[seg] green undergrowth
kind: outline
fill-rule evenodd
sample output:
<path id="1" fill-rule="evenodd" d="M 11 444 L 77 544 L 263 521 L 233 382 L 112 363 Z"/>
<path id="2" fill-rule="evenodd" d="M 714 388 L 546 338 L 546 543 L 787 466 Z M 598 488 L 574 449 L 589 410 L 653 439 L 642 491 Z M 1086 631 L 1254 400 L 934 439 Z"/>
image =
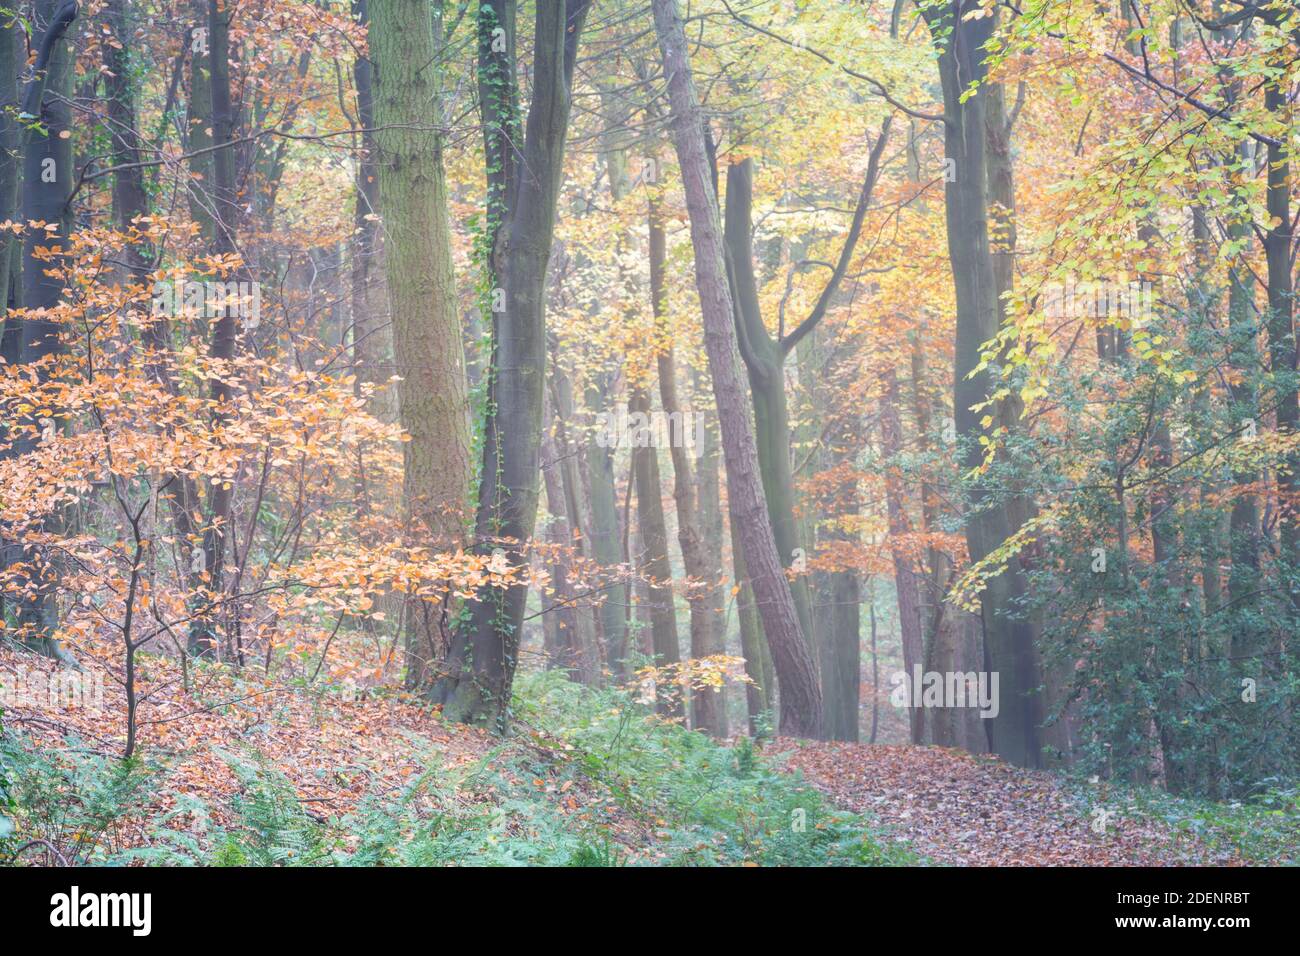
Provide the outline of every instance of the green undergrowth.
<path id="1" fill-rule="evenodd" d="M 920 862 L 905 846 L 888 840 L 869 820 L 835 809 L 799 776 L 784 773 L 745 737 L 731 747 L 657 719 L 622 692 L 588 690 L 548 672 L 521 676 L 516 691 L 514 733 L 477 762 L 451 770 L 430 741 L 409 733 L 405 743 L 427 770 L 397 791 L 369 793 L 347 814 L 331 814 L 327 805 L 301 801 L 284 775 L 251 745 L 231 746 L 215 751 L 239 780 L 239 793 L 220 814 L 193 795 L 166 791 L 166 762 L 120 761 L 87 752 L 71 739 L 63 749 L 40 751 L 23 747 L 15 734 L 0 738 L 0 780 L 5 781 L 4 829 L 0 829 L 0 863 L 53 862 L 56 854 L 90 864 L 299 866 L 303 865 L 523 865 L 590 866 L 655 865 L 890 865 Z"/>
<path id="2" fill-rule="evenodd" d="M 1300 788 L 1269 785 L 1260 792 L 1244 799 L 1219 802 L 1202 799 L 1172 797 L 1158 791 L 1139 791 L 1138 804 L 1144 813 L 1169 825 L 1178 832 L 1195 838 L 1217 855 L 1231 855 L 1250 865 L 1300 866 Z"/>
<path id="3" fill-rule="evenodd" d="M 654 828 L 658 838 L 653 850 L 661 861 L 672 864 L 847 865 L 886 865 L 918 862 L 908 849 L 885 838 L 867 819 L 830 807 L 821 794 L 797 776 L 780 772 L 746 737 L 730 747 L 650 716 L 616 692 L 593 692 L 548 673 L 526 677 L 519 691 L 519 722 L 559 748 L 572 748 L 569 763 L 575 771 L 607 788 L 624 812 Z"/>
<path id="4" fill-rule="evenodd" d="M 1092 815 L 1099 809 L 1111 810 L 1123 817 L 1137 817 L 1167 828 L 1175 838 L 1185 837 L 1204 848 L 1209 861 L 1217 863 L 1240 862 L 1248 865 L 1281 866 L 1300 866 L 1300 789 L 1267 780 L 1251 797 L 1224 801 L 1170 794 L 1157 788 L 1136 786 L 1107 787 L 1105 799 L 1100 799 L 1095 780 L 1086 785 L 1082 778 L 1071 776 L 1072 786 L 1083 812 Z"/>

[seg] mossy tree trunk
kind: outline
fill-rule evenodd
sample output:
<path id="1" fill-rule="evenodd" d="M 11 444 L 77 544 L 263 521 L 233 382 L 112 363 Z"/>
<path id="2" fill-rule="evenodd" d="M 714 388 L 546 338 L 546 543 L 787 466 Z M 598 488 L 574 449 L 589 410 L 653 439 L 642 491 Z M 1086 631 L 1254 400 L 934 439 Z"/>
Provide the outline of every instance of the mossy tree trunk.
<path id="1" fill-rule="evenodd" d="M 462 336 L 457 316 L 445 174 L 442 155 L 441 63 L 441 3 L 437 4 L 431 30 L 428 0 L 369 0 L 371 58 L 374 74 L 375 160 L 379 175 L 379 203 L 385 236 L 385 265 L 393 334 L 400 425 L 411 438 L 403 444 L 403 488 L 405 539 L 408 548 L 437 551 L 456 547 L 462 536 L 472 470 L 470 446 L 468 391 Z M 413 594 L 406 599 L 403 620 L 407 687 L 427 687 L 433 679 L 433 666 L 448 640 L 441 623 L 447 610 L 443 603 Z"/>
<path id="2" fill-rule="evenodd" d="M 487 406 L 475 528 L 476 547 L 486 553 L 501 546 L 512 566 L 523 566 L 528 560 L 523 550 L 533 533 L 536 519 L 546 351 L 544 289 L 562 173 L 576 54 L 590 0 L 570 0 L 536 5 L 532 97 L 526 122 L 521 124 L 516 63 L 516 3 L 512 0 L 483 0 L 477 13 L 478 77 L 488 186 L 486 279 L 497 309 L 493 311 Z M 485 722 L 504 729 L 516 665 L 528 587 L 519 583 L 506 588 L 488 587 L 471 600 L 464 621 L 456 630 L 430 699 L 443 705 L 446 718 L 467 722 Z"/>

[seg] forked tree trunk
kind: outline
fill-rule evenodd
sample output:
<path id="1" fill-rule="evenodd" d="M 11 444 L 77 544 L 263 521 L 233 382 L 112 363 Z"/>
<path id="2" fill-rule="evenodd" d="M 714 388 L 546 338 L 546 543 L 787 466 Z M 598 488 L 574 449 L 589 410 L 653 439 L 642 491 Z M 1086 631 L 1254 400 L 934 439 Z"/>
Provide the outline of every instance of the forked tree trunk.
<path id="1" fill-rule="evenodd" d="M 751 214 L 753 179 L 752 159 L 728 166 L 724 230 L 727 260 L 731 269 L 732 293 L 737 313 L 738 342 L 750 385 L 758 460 L 767 508 L 782 565 L 791 568 L 796 550 L 804 546 L 795 514 L 796 492 L 790 456 L 791 434 L 784 370 L 787 349 L 768 334 L 760 312 L 751 244 Z M 790 584 L 801 628 L 811 648 L 815 649 L 811 594 L 807 576 L 799 573 Z"/>
<path id="2" fill-rule="evenodd" d="M 730 287 L 736 314 L 737 341 L 750 383 L 760 474 L 780 559 L 786 568 L 794 566 L 796 552 L 808 546 L 796 514 L 797 498 L 791 456 L 791 433 L 784 370 L 787 357 L 802 342 L 806 343 L 827 312 L 847 274 L 881 168 L 881 162 L 893 117 L 886 119 L 870 151 L 867 170 L 850 226 L 835 266 L 812 311 L 786 336 L 782 328 L 775 338 L 769 334 L 761 316 L 751 247 L 752 161 L 746 160 L 728 167 L 724 238 Z M 807 573 L 797 572 L 791 582 L 792 595 L 814 660 L 825 650 L 833 660 L 818 660 L 825 700 L 829 683 L 847 679 L 836 670 L 840 663 L 858 659 L 859 636 L 853 620 L 836 620 L 834 613 L 826 623 L 837 629 L 826 635 L 816 634 L 811 583 Z M 841 710 L 857 692 L 845 693 L 842 685 L 836 684 L 837 723 L 856 728 L 856 707 L 851 715 Z M 847 593 L 857 587 L 841 581 L 836 586 Z"/>
<path id="3" fill-rule="evenodd" d="M 590 0 L 542 3 L 536 7 L 532 97 L 525 128 L 521 136 L 515 66 L 516 3 L 512 0 L 483 0 L 478 11 L 478 75 L 488 181 L 489 286 L 493 300 L 491 362 L 475 533 L 477 549 L 485 553 L 503 547 L 512 566 L 527 564 L 525 550 L 535 527 L 546 349 L 544 289 L 562 173 L 574 64 Z M 507 588 L 485 587 L 469 604 L 466 620 L 457 630 L 430 699 L 443 705 L 445 718 L 466 722 L 487 722 L 504 729 L 516 665 L 528 588 L 519 584 Z"/>

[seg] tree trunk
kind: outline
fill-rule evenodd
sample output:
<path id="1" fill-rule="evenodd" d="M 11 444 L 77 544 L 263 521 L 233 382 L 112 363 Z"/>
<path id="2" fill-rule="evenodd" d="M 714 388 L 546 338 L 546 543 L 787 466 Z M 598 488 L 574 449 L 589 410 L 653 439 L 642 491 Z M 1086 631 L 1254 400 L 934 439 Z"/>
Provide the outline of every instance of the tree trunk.
<path id="1" fill-rule="evenodd" d="M 1253 611 L 1259 586 L 1261 538 L 1260 500 L 1252 490 L 1259 477 L 1255 469 L 1246 467 L 1234 470 L 1233 480 L 1237 487 L 1229 519 L 1229 548 L 1231 560 L 1228 587 L 1233 623 L 1230 653 L 1235 658 L 1252 655 L 1259 642 L 1258 627 Z M 1257 327 L 1253 313 L 1250 267 L 1243 261 L 1233 263 L 1229 270 L 1228 310 L 1229 364 L 1235 374 L 1230 378 L 1232 427 L 1238 431 L 1261 426 L 1256 380 L 1260 363 L 1256 345 Z M 1241 216 L 1232 218 L 1227 227 L 1230 241 L 1245 245 L 1250 232 L 1245 207 L 1247 200 L 1243 190 L 1233 199 L 1243 207 Z M 1246 142 L 1240 148 L 1238 158 L 1243 162 L 1253 162 L 1253 144 Z"/>
<path id="2" fill-rule="evenodd" d="M 953 563 L 950 554 L 932 545 L 927 550 L 928 569 L 923 614 L 923 664 L 926 671 L 950 671 L 957 654 L 959 619 L 964 612 L 949 608 L 947 596 Z M 922 329 L 911 343 L 910 359 L 913 420 L 916 427 L 918 453 L 928 462 L 932 454 L 932 399 L 928 392 L 927 364 L 922 342 Z M 958 726 L 958 716 L 952 709 L 935 709 L 922 714 L 926 727 L 924 739 L 941 746 L 960 746 L 962 741 Z M 933 482 L 924 476 L 920 485 L 922 529 L 928 534 L 937 531 L 939 524 L 940 500 Z"/>
<path id="3" fill-rule="evenodd" d="M 17 220 L 19 183 L 23 149 L 26 138 L 17 120 L 17 113 L 20 107 L 18 79 L 21 65 L 26 60 L 26 48 L 17 18 L 9 17 L 0 22 L 0 222 Z M 14 234 L 6 230 L 0 237 L 0 306 L 8 306 L 11 284 L 20 281 L 20 277 L 14 275 L 15 249 L 22 245 Z"/>
<path id="4" fill-rule="evenodd" d="M 1264 238 L 1267 272 L 1268 330 L 1270 370 L 1276 391 L 1276 419 L 1278 432 L 1291 437 L 1300 429 L 1300 397 L 1296 385 L 1297 351 L 1293 315 L 1292 244 L 1289 152 L 1284 139 L 1268 147 L 1266 208 L 1272 223 Z M 1286 457 L 1276 476 L 1279 500 L 1279 547 L 1284 585 L 1289 600 L 1288 611 L 1293 624 L 1300 623 L 1300 582 L 1295 578 L 1300 569 L 1300 505 L 1296 502 L 1300 489 L 1300 455 L 1292 454 Z M 1290 109 L 1287 90 L 1272 82 L 1265 90 L 1265 108 L 1281 122 Z M 1282 660 L 1280 644 L 1268 669 L 1276 671 Z"/>
<path id="5" fill-rule="evenodd" d="M 605 583 L 602 602 L 597 611 L 601 638 L 607 663 L 615 683 L 621 683 L 629 676 L 626 664 L 627 652 L 627 630 L 626 611 L 629 601 L 628 585 L 619 566 L 623 560 L 621 543 L 622 539 L 611 450 L 594 441 L 586 441 L 585 447 L 590 498 L 591 524 L 587 531 L 594 558 L 611 578 Z M 583 402 L 588 409 L 603 409 L 606 401 L 606 387 L 604 381 L 588 385 Z"/>
<path id="6" fill-rule="evenodd" d="M 18 221 L 18 197 L 23 155 L 28 138 L 17 120 L 22 105 L 18 81 L 20 68 L 26 57 L 26 41 L 15 16 L 0 21 L 0 221 Z M 21 320 L 13 314 L 22 299 L 22 265 L 24 244 L 20 237 L 6 230 L 0 237 L 0 305 L 4 310 L 4 320 L 0 328 L 0 357 L 10 369 L 21 361 Z M 20 553 L 11 542 L 8 528 L 0 528 L 0 568 L 7 569 L 19 560 Z M 0 455 L 10 459 L 20 453 L 16 442 L 11 442 L 7 423 L 0 423 L 0 437 L 7 443 Z M 5 597 L 0 588 L 0 616 L 4 611 Z"/>
<path id="7" fill-rule="evenodd" d="M 773 716 L 777 698 L 775 673 L 769 648 L 762 630 L 762 626 L 745 562 L 743 549 L 734 519 L 728 523 L 733 557 L 734 590 L 742 654 L 745 660 L 747 713 L 750 734 L 756 737 L 766 730 L 766 725 Z"/>
<path id="8" fill-rule="evenodd" d="M 760 313 L 751 244 L 752 159 L 728 166 L 724 233 L 725 251 L 731 272 L 732 293 L 737 311 L 738 334 L 743 336 L 740 354 L 744 360 L 750 385 L 759 468 L 769 517 L 783 568 L 792 566 L 795 550 L 803 546 L 795 516 L 796 494 L 790 455 L 791 438 L 784 369 L 786 350 L 767 333 Z M 806 575 L 801 574 L 793 578 L 790 585 L 801 627 L 811 649 L 815 649 L 811 593 Z"/>
<path id="9" fill-rule="evenodd" d="M 39 119 L 39 126 L 30 129 L 23 155 L 22 219 L 52 225 L 54 230 L 26 229 L 21 279 L 23 306 L 33 310 L 56 310 L 62 300 L 61 251 L 72 226 L 69 203 L 74 175 L 68 99 L 74 63 L 72 48 L 64 35 L 77 14 L 76 3 L 42 0 L 34 6 L 35 24 L 43 32 L 34 68 L 36 75 L 25 87 L 23 112 Z M 58 627 L 57 570 L 52 554 L 34 546 L 24 549 L 26 594 L 20 599 L 18 619 L 31 645 L 49 656 L 68 657 L 51 633 Z M 20 324 L 20 363 L 32 366 L 61 353 L 62 322 L 45 314 L 30 315 Z M 35 437 L 24 436 L 19 443 L 20 453 L 34 450 L 43 430 L 36 421 Z M 46 517 L 37 529 L 54 532 L 62 519 L 56 514 Z M 50 369 L 43 365 L 36 372 L 38 382 L 48 381 Z M 37 248 L 50 250 L 55 258 L 37 257 Z"/>
<path id="10" fill-rule="evenodd" d="M 423 0 L 370 0 L 372 62 L 375 69 L 375 142 L 380 178 L 379 201 L 386 233 L 385 263 L 392 320 L 396 371 L 402 377 L 398 389 L 399 421 L 411 439 L 403 444 L 403 490 L 407 547 L 446 550 L 456 547 L 462 536 L 471 475 L 468 396 L 463 346 L 457 315 L 441 132 L 440 48 L 429 25 L 429 4 Z M 403 616 L 407 688 L 423 688 L 432 681 L 432 666 L 446 642 L 438 622 L 439 606 L 417 595 L 409 595 Z M 433 21 L 440 26 L 440 3 Z"/>
<path id="11" fill-rule="evenodd" d="M 554 438 L 559 460 L 559 474 L 567 521 L 575 554 L 589 558 L 592 554 L 588 534 L 592 521 L 589 503 L 589 485 L 582 467 L 584 461 L 570 436 L 569 425 L 576 413 L 570 380 L 558 363 L 551 372 L 549 393 L 554 411 Z M 588 686 L 597 687 L 603 683 L 598 611 L 575 589 L 575 606 L 582 604 L 576 616 L 577 633 L 575 646 L 579 654 L 578 681 Z M 583 590 L 594 586 L 589 584 Z"/>
<path id="12" fill-rule="evenodd" d="M 104 45 L 106 73 L 105 80 L 115 167 L 119 168 L 113 183 L 113 201 L 115 224 L 125 235 L 135 220 L 150 213 L 137 139 L 138 119 L 130 73 L 131 25 L 128 0 L 111 0 L 106 12 L 118 43 Z M 172 325 L 167 316 L 147 316 L 141 328 L 141 340 L 146 353 L 145 368 L 149 378 L 174 397 L 181 392 L 172 364 Z M 199 506 L 197 483 L 191 475 L 172 475 L 160 477 L 157 491 L 167 499 L 180 555 L 185 555 L 189 545 L 196 537 L 194 516 Z M 143 240 L 126 244 L 125 255 L 130 284 L 140 290 L 148 290 L 158 253 Z M 201 584 L 188 561 L 182 559 L 177 570 L 187 593 L 193 594 Z"/>
<path id="13" fill-rule="evenodd" d="M 642 550 L 637 559 L 638 569 L 647 579 L 654 666 L 677 665 L 681 659 L 677 627 L 671 564 L 668 552 L 668 537 L 663 506 L 657 450 L 648 435 L 632 449 L 638 525 Z M 629 402 L 629 416 L 644 415 L 648 421 L 651 408 L 647 386 L 633 385 Z M 675 716 L 683 715 L 681 693 L 675 691 L 668 695 L 657 695 L 656 707 L 660 713 Z"/>
<path id="14" fill-rule="evenodd" d="M 957 303 L 954 396 L 954 415 L 964 471 L 976 469 L 984 458 L 978 437 L 990 436 L 998 415 L 987 429 L 980 421 L 988 412 L 975 410 L 991 395 L 994 383 L 988 370 L 973 374 L 980 361 L 981 346 L 997 334 L 999 321 L 998 290 L 989 231 L 986 147 L 987 66 L 985 49 L 994 28 L 994 17 L 969 18 L 968 0 L 954 0 L 923 10 L 936 43 L 945 110 L 945 154 L 958 173 L 945 187 L 948 245 Z M 1001 705 L 998 717 L 987 720 L 991 750 L 1009 761 L 1024 766 L 1039 766 L 1041 710 L 1033 624 L 1021 618 L 1017 606 L 1028 585 L 1015 559 L 1003 573 L 988 581 L 981 595 L 985 669 L 1000 674 Z M 978 479 L 970 485 L 966 535 L 971 561 L 979 561 L 1001 545 L 1016 529 L 1010 507 L 990 500 L 990 490 Z"/>
<path id="15" fill-rule="evenodd" d="M 561 469 L 562 455 L 554 433 L 557 419 L 553 403 L 546 401 L 548 416 L 543 435 L 541 468 L 545 487 L 549 516 L 548 541 L 555 551 L 546 563 L 551 575 L 551 594 L 543 595 L 544 631 L 547 637 L 547 666 L 564 670 L 572 681 L 583 682 L 587 672 L 579 627 L 577 596 L 569 578 L 570 555 L 575 543 L 573 527 L 570 523 Z"/>
<path id="16" fill-rule="evenodd" d="M 543 293 L 561 179 L 575 58 L 590 0 L 538 4 L 535 17 L 533 95 L 523 136 L 519 135 L 518 83 L 515 74 L 515 0 L 484 0 L 478 12 L 478 70 L 488 181 L 489 286 L 501 309 L 493 312 L 491 365 L 475 533 L 480 552 L 503 546 L 512 565 L 523 566 L 536 519 L 546 344 Z M 505 588 L 486 588 L 471 601 L 466 621 L 454 634 L 442 675 L 430 695 L 450 720 L 487 721 L 504 730 L 522 628 L 528 586 L 520 584 Z"/>
<path id="17" fill-rule="evenodd" d="M 896 373 L 890 367 L 884 374 L 884 389 L 881 399 L 880 429 L 882 462 L 886 471 L 885 479 L 887 520 L 890 539 L 905 673 L 911 681 L 915 668 L 924 663 L 924 645 L 917 575 L 912 559 L 898 539 L 911 533 L 911 527 L 904 504 L 902 483 L 897 471 L 897 458 L 902 448 L 901 424 L 898 409 L 898 389 Z M 923 743 L 925 721 L 921 701 L 910 701 L 909 719 L 912 743 Z"/>
<path id="18" fill-rule="evenodd" d="M 204 192 L 205 212 L 212 216 L 212 251 L 223 258 L 238 257 L 237 231 L 242 218 L 237 194 L 235 164 L 236 150 L 229 61 L 229 27 L 232 11 L 223 0 L 208 0 L 207 36 L 212 140 L 211 189 Z M 208 605 L 195 615 L 189 631 L 188 650 L 196 656 L 216 653 L 216 617 L 226 613 L 223 608 L 226 544 L 233 500 L 233 474 L 208 481 L 207 496 L 209 507 L 202 543 L 204 580 Z M 212 323 L 209 358 L 220 364 L 234 360 L 239 329 L 238 310 L 226 310 Z M 227 420 L 229 406 L 234 395 L 230 382 L 233 373 L 227 370 L 209 380 L 213 422 L 218 428 Z M 243 264 L 235 272 L 241 279 L 249 274 Z"/>
<path id="19" fill-rule="evenodd" d="M 699 659 L 723 653 L 721 634 L 715 630 L 716 618 L 710 603 L 717 595 L 711 583 L 717 579 L 720 570 L 708 559 L 703 535 L 704 531 L 696 505 L 696 487 L 685 442 L 691 433 L 687 417 L 678 400 L 674 353 L 666 306 L 666 239 L 656 202 L 652 199 L 649 205 L 648 227 L 651 300 L 658 341 L 662 343 L 657 359 L 658 382 L 662 407 L 670 425 L 669 441 L 674 474 L 674 493 L 679 547 L 682 553 L 690 615 L 691 658 Z M 694 688 L 691 697 L 692 726 L 720 739 L 727 736 L 724 689 Z"/>
<path id="20" fill-rule="evenodd" d="M 603 442 L 588 441 L 586 458 L 591 514 L 591 537 L 593 553 L 603 568 L 612 569 L 623 560 L 622 533 L 619 522 L 613 466 L 614 449 Z M 600 96 L 602 120 L 599 136 L 599 154 L 604 166 L 611 198 L 618 204 L 624 200 L 631 187 L 627 155 L 635 137 L 630 125 L 632 107 L 606 76 L 596 76 L 595 81 Z M 598 612 L 598 624 L 610 669 L 617 684 L 629 678 L 627 624 L 631 593 L 621 571 L 608 570 L 606 598 Z M 635 259 L 635 235 L 620 235 L 616 241 L 617 277 L 625 298 L 624 321 L 634 321 L 637 279 L 626 263 Z M 590 369 L 585 395 L 586 408 L 592 415 L 609 414 L 610 391 L 619 374 L 616 367 Z"/>
<path id="21" fill-rule="evenodd" d="M 860 543 L 861 535 L 839 518 L 861 514 L 862 505 L 855 463 L 862 450 L 861 405 L 843 400 L 842 390 L 860 376 L 860 365 L 851 358 L 840 358 L 853 351 L 842 347 L 853 340 L 838 339 L 831 349 L 822 348 L 815 330 L 798 345 L 800 380 L 809 410 L 799 416 L 808 423 L 798 439 L 802 447 L 813 447 L 804 470 L 807 475 L 839 474 L 830 491 L 814 503 L 822 517 L 834 519 L 818 523 L 807 519 L 806 537 L 817 551 L 830 542 Z M 827 739 L 857 742 L 860 738 L 861 672 L 861 587 L 859 569 L 847 567 L 836 570 L 813 570 L 811 580 Z"/>
<path id="22" fill-rule="evenodd" d="M 721 430 L 732 518 L 735 523 L 780 684 L 782 733 L 794 736 L 821 737 L 823 728 L 823 704 L 816 669 L 783 568 L 766 507 L 758 467 L 758 453 L 750 423 L 745 390 L 739 374 L 734 305 L 728 284 L 718 206 L 705 147 L 701 112 L 692 81 L 683 26 L 675 10 L 675 0 L 653 0 L 655 24 L 667 79 L 674 140 L 687 201 L 707 351 Z"/>
<path id="23" fill-rule="evenodd" d="M 710 617 L 714 645 L 717 653 L 726 653 L 726 593 L 723 566 L 723 519 L 721 507 L 719 472 L 719 450 L 716 429 L 709 423 L 702 430 L 701 446 L 695 462 L 696 520 L 700 531 L 701 545 L 706 565 L 707 583 L 703 585 L 706 606 Z M 724 688 L 718 691 L 720 716 L 719 725 L 724 734 L 728 732 L 726 703 L 728 691 Z M 690 375 L 697 404 L 705 394 L 701 381 L 704 377 L 693 368 Z M 767 668 L 772 667 L 767 656 Z"/>
<path id="24" fill-rule="evenodd" d="M 387 382 L 392 373 L 392 329 L 387 319 L 386 288 L 382 278 L 378 150 L 375 140 L 374 69 L 369 57 L 357 57 L 354 66 L 359 152 L 351 254 L 350 299 L 352 323 L 351 335 L 354 366 L 358 389 L 362 384 Z M 386 397 L 376 402 L 372 412 L 385 421 L 396 421 L 395 404 Z M 369 0 L 353 0 L 353 13 L 359 24 L 369 26 Z"/>
<path id="25" fill-rule="evenodd" d="M 191 0 L 193 17 L 204 25 L 190 31 L 190 78 L 185 135 L 185 146 L 190 155 L 188 162 L 190 177 L 187 187 L 187 196 L 191 217 L 199 226 L 205 245 L 211 248 L 216 242 L 215 213 L 212 196 L 214 155 L 211 149 L 213 142 L 211 39 L 208 35 L 208 7 L 210 0 Z"/>

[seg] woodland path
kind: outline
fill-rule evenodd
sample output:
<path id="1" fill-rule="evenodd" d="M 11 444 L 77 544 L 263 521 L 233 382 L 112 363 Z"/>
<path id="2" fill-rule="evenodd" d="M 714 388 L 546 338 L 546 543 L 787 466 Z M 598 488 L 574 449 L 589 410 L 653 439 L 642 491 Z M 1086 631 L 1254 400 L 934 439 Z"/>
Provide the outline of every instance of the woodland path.
<path id="1" fill-rule="evenodd" d="M 939 747 L 876 745 L 782 740 L 773 748 L 786 751 L 784 767 L 798 771 L 839 808 L 875 817 L 892 837 L 909 842 L 916 851 L 942 865 L 980 865 L 1140 866 L 1233 864 L 1239 861 L 1210 850 L 1193 838 L 1141 813 L 1129 792 L 1094 783 L 1076 784 L 1056 772 L 1019 769 L 992 758 Z M 1106 811 L 1104 828 L 1093 829 L 1099 810 Z"/>

